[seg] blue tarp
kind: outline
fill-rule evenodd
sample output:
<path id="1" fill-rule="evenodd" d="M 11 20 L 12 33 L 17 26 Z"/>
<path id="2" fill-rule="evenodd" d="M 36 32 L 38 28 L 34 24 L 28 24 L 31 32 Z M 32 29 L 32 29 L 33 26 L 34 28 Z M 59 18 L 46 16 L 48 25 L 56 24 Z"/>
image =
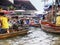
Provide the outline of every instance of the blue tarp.
<path id="1" fill-rule="evenodd" d="M 44 8 L 45 11 L 49 11 L 50 10 L 52 6 L 50 5 L 45 5 Z"/>

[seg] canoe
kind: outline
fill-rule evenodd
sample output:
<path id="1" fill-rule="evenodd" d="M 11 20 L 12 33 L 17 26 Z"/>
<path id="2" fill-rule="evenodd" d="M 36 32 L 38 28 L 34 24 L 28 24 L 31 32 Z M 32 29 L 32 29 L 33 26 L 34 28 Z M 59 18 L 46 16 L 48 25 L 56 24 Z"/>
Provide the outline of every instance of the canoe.
<path id="1" fill-rule="evenodd" d="M 56 26 L 55 24 L 43 21 L 41 23 L 41 29 L 47 32 L 54 33 L 60 33 L 60 26 Z"/>
<path id="2" fill-rule="evenodd" d="M 16 31 L 9 33 L 0 34 L 0 39 L 3 39 L 12 37 L 20 35 L 24 35 L 27 34 L 28 30 L 19 30 L 21 31 Z"/>

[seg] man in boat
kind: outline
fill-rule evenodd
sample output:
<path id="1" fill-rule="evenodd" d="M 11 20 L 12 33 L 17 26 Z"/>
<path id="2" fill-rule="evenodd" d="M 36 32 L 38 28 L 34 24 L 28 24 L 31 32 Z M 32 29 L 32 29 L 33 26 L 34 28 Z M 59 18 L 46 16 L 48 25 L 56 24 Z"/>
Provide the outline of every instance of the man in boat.
<path id="1" fill-rule="evenodd" d="M 60 10 L 57 14 L 56 21 L 56 26 L 60 26 Z"/>
<path id="2" fill-rule="evenodd" d="M 0 12 L 0 20 L 1 26 L 1 30 L 6 31 L 7 31 L 8 34 L 9 32 L 9 26 L 8 19 L 4 14 L 4 12 Z"/>

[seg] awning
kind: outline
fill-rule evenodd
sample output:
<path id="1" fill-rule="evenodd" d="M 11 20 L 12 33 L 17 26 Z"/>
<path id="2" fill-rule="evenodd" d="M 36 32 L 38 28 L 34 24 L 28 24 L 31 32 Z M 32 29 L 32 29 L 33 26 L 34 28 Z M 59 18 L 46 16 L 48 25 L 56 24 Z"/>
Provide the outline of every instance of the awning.
<path id="1" fill-rule="evenodd" d="M 21 1 L 15 0 L 14 3 L 16 5 L 17 9 L 21 9 L 28 10 L 36 10 L 36 8 L 32 5 L 30 1 Z"/>
<path id="2" fill-rule="evenodd" d="M 4 8 L 2 9 L 7 9 L 8 6 L 13 5 L 15 4 L 13 4 L 8 0 L 0 0 L 0 7 Z"/>

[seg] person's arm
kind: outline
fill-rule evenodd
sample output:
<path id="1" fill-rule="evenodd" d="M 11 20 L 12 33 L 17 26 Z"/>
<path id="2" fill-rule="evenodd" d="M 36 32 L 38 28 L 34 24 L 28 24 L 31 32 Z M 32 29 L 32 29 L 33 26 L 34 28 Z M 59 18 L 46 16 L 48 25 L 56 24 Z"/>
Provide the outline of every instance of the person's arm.
<path id="1" fill-rule="evenodd" d="M 1 19 L 0 21 L 0 28 L 2 26 Z"/>

